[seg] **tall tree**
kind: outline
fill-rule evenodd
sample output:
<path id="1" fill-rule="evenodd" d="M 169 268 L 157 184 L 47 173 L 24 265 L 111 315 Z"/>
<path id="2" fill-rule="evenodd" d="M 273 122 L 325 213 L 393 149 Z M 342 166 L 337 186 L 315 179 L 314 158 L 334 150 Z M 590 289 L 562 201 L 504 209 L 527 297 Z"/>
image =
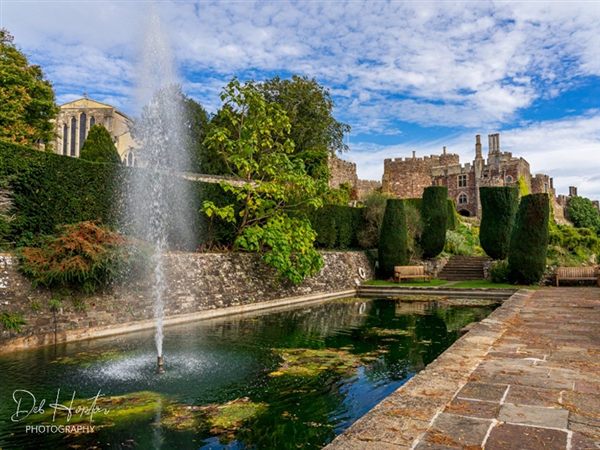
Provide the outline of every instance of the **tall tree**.
<path id="1" fill-rule="evenodd" d="M 488 187 L 479 187 L 482 210 L 482 216 L 480 230 L 480 242 L 483 249 L 487 255 L 494 259 L 504 259 L 508 256 L 510 237 L 514 225 L 516 213 L 518 206 L 518 199 L 519 191 L 517 187 L 502 186 L 496 187 Z"/>
<path id="2" fill-rule="evenodd" d="M 335 119 L 333 115 L 334 103 L 330 96 L 329 90 L 318 84 L 315 79 L 293 75 L 291 79 L 283 79 L 275 77 L 257 85 L 263 93 L 267 102 L 279 104 L 287 114 L 290 124 L 290 130 L 288 136 L 295 144 L 292 157 L 302 159 L 309 175 L 315 178 L 329 180 L 329 173 L 327 162 L 328 156 L 340 152 L 347 151 L 348 147 L 344 142 L 344 135 L 350 131 L 350 126 Z"/>
<path id="3" fill-rule="evenodd" d="M 408 264 L 407 253 L 407 227 L 404 201 L 401 199 L 387 199 L 385 211 L 382 221 L 378 249 L 379 269 L 382 276 L 387 277 L 394 277 L 394 266 L 402 266 Z"/>
<path id="4" fill-rule="evenodd" d="M 424 189 L 421 207 L 421 216 L 423 227 L 420 244 L 424 258 L 432 258 L 438 255 L 443 250 L 445 242 L 448 209 L 447 204 L 448 191 L 447 187 L 441 186 L 429 186 Z"/>
<path id="5" fill-rule="evenodd" d="M 30 65 L 26 56 L 13 44 L 13 38 L 6 29 L 0 29 L 0 139 L 24 145 L 32 145 L 42 141 L 49 147 L 54 138 L 53 124 L 49 121 L 57 116 L 59 109 L 55 103 L 54 91 L 50 82 L 44 79 L 44 75 L 39 65 Z"/>
<path id="6" fill-rule="evenodd" d="M 221 174 L 225 166 L 220 156 L 210 152 L 204 143 L 207 133 L 210 120 L 207 112 L 202 105 L 189 97 L 183 96 L 185 132 L 189 141 L 187 145 L 190 150 L 190 168 L 192 172 L 198 173 Z"/>
<path id="7" fill-rule="evenodd" d="M 597 208 L 592 203 L 589 199 L 577 196 L 574 196 L 569 199 L 566 211 L 568 219 L 572 221 L 575 226 L 579 228 L 589 228 L 595 231 L 595 232 L 600 238 L 600 215 Z"/>
<path id="8" fill-rule="evenodd" d="M 209 216 L 216 215 L 236 224 L 236 246 L 250 251 L 265 251 L 264 260 L 276 268 L 278 274 L 298 283 L 306 276 L 317 272 L 323 264 L 322 259 L 313 247 L 315 235 L 308 220 L 302 220 L 292 213 L 306 206 L 321 207 L 320 193 L 324 190 L 325 181 L 319 182 L 307 175 L 302 159 L 290 159 L 295 144 L 288 138 L 290 124 L 285 112 L 279 105 L 267 102 L 254 83 L 241 84 L 234 78 L 220 95 L 225 104 L 219 112 L 221 126 L 212 126 L 206 139 L 207 146 L 222 156 L 231 174 L 238 182 L 222 182 L 223 189 L 234 194 L 238 203 L 219 207 L 211 202 L 204 202 L 203 211 Z"/>
<path id="9" fill-rule="evenodd" d="M 80 154 L 80 158 L 86 160 L 94 162 L 113 163 L 120 163 L 121 159 L 108 130 L 102 124 L 95 124 L 90 129 L 87 137 L 82 146 Z"/>
<path id="10" fill-rule="evenodd" d="M 546 258 L 549 239 L 549 217 L 550 203 L 547 193 L 532 194 L 522 197 L 516 216 L 515 223 L 511 234 L 508 257 L 509 279 L 511 283 L 531 285 L 540 282 L 546 267 Z"/>

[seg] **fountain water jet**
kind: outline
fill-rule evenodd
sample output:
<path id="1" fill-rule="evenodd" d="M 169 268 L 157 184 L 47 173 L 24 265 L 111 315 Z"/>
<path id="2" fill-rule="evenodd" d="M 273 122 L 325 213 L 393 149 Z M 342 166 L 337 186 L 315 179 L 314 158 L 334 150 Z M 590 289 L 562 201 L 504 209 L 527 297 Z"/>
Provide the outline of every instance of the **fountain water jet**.
<path id="1" fill-rule="evenodd" d="M 183 240 L 189 242 L 192 231 L 174 217 L 175 213 L 174 204 L 184 205 L 194 208 L 187 189 L 188 184 L 177 180 L 177 172 L 186 172 L 189 164 L 185 135 L 184 97 L 177 82 L 167 34 L 161 22 L 156 6 L 152 5 L 148 15 L 142 53 L 141 69 L 137 89 L 137 100 L 142 109 L 141 116 L 133 121 L 132 134 L 141 147 L 136 150 L 136 160 L 143 171 L 132 171 L 129 178 L 128 221 L 134 235 L 152 244 L 153 248 L 152 260 L 154 267 L 152 283 L 152 293 L 154 300 L 154 314 L 156 321 L 155 339 L 158 356 L 158 373 L 163 373 L 163 322 L 165 315 L 165 298 L 166 284 L 163 261 L 165 253 L 169 248 L 169 235 L 184 236 Z"/>

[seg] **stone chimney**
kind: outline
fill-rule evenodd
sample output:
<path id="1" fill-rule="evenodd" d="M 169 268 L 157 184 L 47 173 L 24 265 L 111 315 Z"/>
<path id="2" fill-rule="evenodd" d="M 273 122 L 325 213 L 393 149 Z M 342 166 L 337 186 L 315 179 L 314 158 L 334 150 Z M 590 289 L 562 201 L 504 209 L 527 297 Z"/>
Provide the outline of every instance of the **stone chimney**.
<path id="1" fill-rule="evenodd" d="M 445 156 L 446 152 L 446 146 L 444 146 L 443 149 L 443 153 Z"/>
<path id="2" fill-rule="evenodd" d="M 482 151 L 480 135 L 476 135 L 476 143 L 475 147 L 476 151 L 476 159 L 482 159 Z"/>
<path id="3" fill-rule="evenodd" d="M 488 135 L 489 149 L 489 154 L 499 154 L 500 152 L 500 137 L 499 139 L 500 133 L 495 133 L 497 134 Z"/>
<path id="4" fill-rule="evenodd" d="M 569 188 L 569 196 L 572 197 L 577 196 L 577 187 L 571 186 Z"/>
<path id="5" fill-rule="evenodd" d="M 416 159 L 416 151 L 411 152 L 413 153 L 413 159 Z"/>

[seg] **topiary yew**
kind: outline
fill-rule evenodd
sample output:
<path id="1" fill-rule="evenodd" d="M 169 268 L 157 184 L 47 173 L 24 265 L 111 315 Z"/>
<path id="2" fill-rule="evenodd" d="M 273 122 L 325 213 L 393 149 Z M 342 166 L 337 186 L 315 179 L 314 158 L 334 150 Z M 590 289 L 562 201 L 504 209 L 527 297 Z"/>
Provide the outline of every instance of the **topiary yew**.
<path id="1" fill-rule="evenodd" d="M 423 231 L 421 237 L 421 247 L 424 258 L 433 258 L 442 252 L 445 243 L 448 208 L 447 203 L 448 191 L 447 187 L 441 186 L 431 186 L 424 189 L 421 210 L 421 218 L 423 225 Z"/>
<path id="2" fill-rule="evenodd" d="M 83 144 L 80 154 L 81 159 L 93 162 L 112 163 L 119 164 L 121 161 L 119 154 L 108 131 L 103 125 L 95 124 L 90 129 L 88 135 Z"/>
<path id="3" fill-rule="evenodd" d="M 532 194 L 522 197 L 516 216 L 515 224 L 510 239 L 508 262 L 509 268 L 509 279 L 511 283 L 531 285 L 539 282 L 544 274 L 546 263 L 546 256 L 549 237 L 549 200 L 547 194 L 542 193 L 538 194 Z"/>
<path id="4" fill-rule="evenodd" d="M 399 199 L 388 199 L 382 222 L 378 250 L 379 266 L 380 272 L 383 277 L 392 277 L 394 273 L 394 266 L 407 265 L 407 227 L 403 200 Z"/>
<path id="5" fill-rule="evenodd" d="M 509 248 L 510 236 L 514 225 L 518 202 L 519 190 L 515 187 L 480 187 L 480 195 L 482 210 L 482 214 L 480 230 L 480 242 L 481 246 L 488 256 L 497 260 L 502 260 L 507 258 Z"/>

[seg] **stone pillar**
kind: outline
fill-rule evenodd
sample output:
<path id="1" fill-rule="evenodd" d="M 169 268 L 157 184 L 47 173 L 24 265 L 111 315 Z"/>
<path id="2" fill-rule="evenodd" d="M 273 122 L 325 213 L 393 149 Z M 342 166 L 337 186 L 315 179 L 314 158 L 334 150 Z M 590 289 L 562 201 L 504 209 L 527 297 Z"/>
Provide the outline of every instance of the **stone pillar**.
<path id="1" fill-rule="evenodd" d="M 489 153 L 491 154 L 500 153 L 500 146 L 499 133 L 495 133 L 497 134 L 488 135 L 489 149 Z"/>

